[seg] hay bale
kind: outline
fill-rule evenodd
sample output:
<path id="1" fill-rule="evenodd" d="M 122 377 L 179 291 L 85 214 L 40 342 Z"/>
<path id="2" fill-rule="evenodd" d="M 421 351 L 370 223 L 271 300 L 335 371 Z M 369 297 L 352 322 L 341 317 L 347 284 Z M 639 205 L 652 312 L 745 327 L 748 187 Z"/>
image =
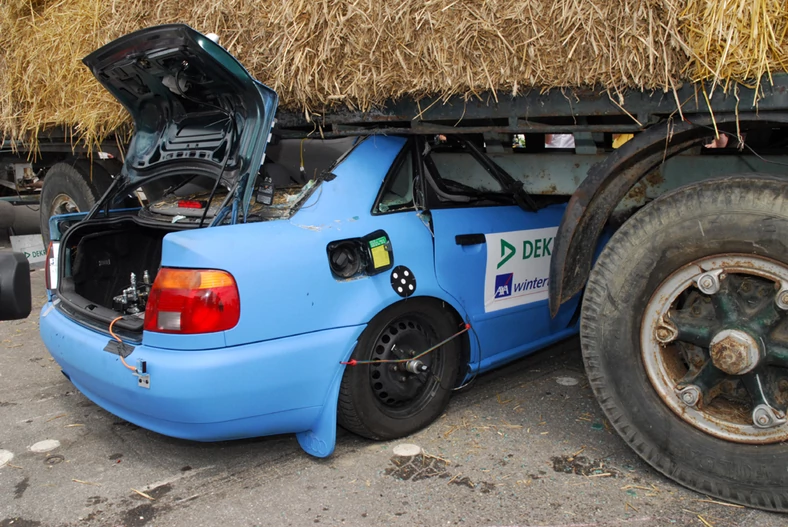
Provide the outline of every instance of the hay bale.
<path id="1" fill-rule="evenodd" d="M 317 114 L 336 104 L 363 110 L 398 97 L 473 95 L 489 90 L 517 93 L 533 88 L 599 86 L 617 91 L 626 88 L 669 90 L 684 81 L 713 79 L 726 85 L 788 70 L 788 4 L 783 0 L 397 0 L 382 2 L 370 0 L 130 0 L 125 2 L 98 0 L 6 0 L 0 6 L 0 134 L 15 139 L 30 138 L 47 127 L 62 125 L 76 129 L 76 140 L 92 144 L 127 122 L 125 112 L 95 81 L 79 60 L 92 50 L 130 31 L 160 23 L 185 22 L 201 31 L 221 34 L 222 42 L 258 78 L 279 92 L 283 106 Z"/>
<path id="2" fill-rule="evenodd" d="M 737 81 L 747 83 L 775 73 L 788 71 L 788 2 L 780 0 L 688 0 L 684 9 L 679 13 L 680 29 L 688 57 L 682 75 L 692 81 L 709 80 L 726 85 Z"/>

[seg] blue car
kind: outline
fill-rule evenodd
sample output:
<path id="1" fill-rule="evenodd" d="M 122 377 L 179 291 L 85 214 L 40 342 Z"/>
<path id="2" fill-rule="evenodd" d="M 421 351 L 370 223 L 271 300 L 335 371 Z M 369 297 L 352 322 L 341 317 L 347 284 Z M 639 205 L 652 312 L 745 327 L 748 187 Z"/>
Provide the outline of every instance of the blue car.
<path id="1" fill-rule="evenodd" d="M 558 198 L 527 196 L 520 182 L 489 158 L 476 137 L 378 136 L 332 140 L 269 140 L 277 104 L 277 94 L 257 81 L 222 47 L 184 25 L 150 28 L 119 38 L 84 59 L 96 77 L 130 112 L 136 128 L 121 171 L 100 201 L 88 212 L 52 217 L 47 271 L 49 300 L 41 310 L 40 331 L 46 347 L 73 384 L 92 401 L 123 419 L 166 435 L 202 442 L 295 432 L 304 451 L 323 458 L 334 451 L 337 425 L 371 439 L 400 438 L 428 425 L 444 412 L 453 390 L 479 374 L 576 333 L 578 299 L 565 303 L 554 318 L 548 311 L 549 263 L 555 234 L 566 205 Z"/>

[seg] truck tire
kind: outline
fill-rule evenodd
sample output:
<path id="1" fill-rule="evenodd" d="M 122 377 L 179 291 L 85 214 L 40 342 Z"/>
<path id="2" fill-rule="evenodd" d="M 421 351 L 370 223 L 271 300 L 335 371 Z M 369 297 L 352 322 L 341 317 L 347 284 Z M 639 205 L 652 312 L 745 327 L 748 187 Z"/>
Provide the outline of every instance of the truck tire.
<path id="1" fill-rule="evenodd" d="M 405 370 L 404 364 L 359 364 L 346 367 L 341 384 L 338 405 L 338 422 L 344 428 L 361 436 L 378 440 L 388 440 L 405 436 L 424 428 L 438 418 L 447 406 L 457 380 L 462 349 L 461 339 L 457 337 L 420 359 L 430 369 L 423 373 L 411 373 Z M 359 361 L 401 359 L 419 354 L 457 332 L 459 328 L 455 317 L 436 300 L 415 298 L 395 304 L 384 310 L 373 319 L 361 335 L 351 358 Z"/>
<path id="2" fill-rule="evenodd" d="M 583 300 L 580 331 L 582 352 L 589 381 L 605 414 L 624 440 L 651 466 L 684 486 L 730 502 L 773 511 L 788 512 L 788 424 L 784 423 L 788 396 L 788 208 L 788 180 L 761 174 L 746 174 L 704 181 L 677 189 L 658 198 L 627 221 L 606 246 L 591 273 Z"/>
<path id="3" fill-rule="evenodd" d="M 46 244 L 50 242 L 49 227 L 49 218 L 54 215 L 75 212 L 85 212 L 89 210 L 110 186 L 112 178 L 108 169 L 113 170 L 115 174 L 119 173 L 120 163 L 112 160 L 104 161 L 93 161 L 91 174 L 91 161 L 81 158 L 73 158 L 55 164 L 46 173 L 40 199 L 40 219 L 41 233 Z"/>

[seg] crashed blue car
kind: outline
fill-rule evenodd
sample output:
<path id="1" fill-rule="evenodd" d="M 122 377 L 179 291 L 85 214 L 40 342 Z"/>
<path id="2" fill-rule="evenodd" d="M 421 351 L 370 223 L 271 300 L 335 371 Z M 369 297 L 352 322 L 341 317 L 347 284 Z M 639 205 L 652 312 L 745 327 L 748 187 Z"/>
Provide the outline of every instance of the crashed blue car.
<path id="1" fill-rule="evenodd" d="M 476 137 L 382 136 L 328 140 L 270 140 L 277 94 L 257 81 L 222 47 L 185 25 L 149 28 L 120 38 L 83 60 L 97 78 L 130 112 L 136 128 L 121 170 L 104 196 L 89 212 L 52 217 L 47 271 L 49 300 L 41 310 L 40 336 L 63 372 L 83 394 L 110 413 L 161 434 L 202 442 L 295 432 L 304 451 L 321 458 L 334 452 L 337 425 L 370 439 L 396 439 L 427 426 L 445 410 L 453 390 L 479 374 L 576 333 L 578 299 L 565 303 L 554 318 L 548 308 L 549 261 L 565 203 L 528 196 L 519 181 L 486 155 L 483 141 Z"/>

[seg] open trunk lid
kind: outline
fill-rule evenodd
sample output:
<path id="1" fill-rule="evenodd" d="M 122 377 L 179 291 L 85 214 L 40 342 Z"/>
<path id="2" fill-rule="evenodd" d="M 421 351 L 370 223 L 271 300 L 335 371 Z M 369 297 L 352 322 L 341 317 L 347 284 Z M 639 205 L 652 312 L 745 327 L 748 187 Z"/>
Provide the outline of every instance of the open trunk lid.
<path id="1" fill-rule="evenodd" d="M 233 223 L 238 213 L 246 217 L 255 184 L 255 179 L 262 162 L 278 101 L 277 93 L 256 80 L 230 53 L 204 35 L 185 25 L 173 24 L 144 29 L 119 38 L 88 55 L 83 61 L 98 80 L 131 114 L 135 128 L 120 177 L 89 216 L 114 198 L 159 178 L 178 175 L 188 165 L 190 174 L 218 178 L 230 190 L 223 209 L 233 210 Z M 223 214 L 219 210 L 214 220 Z"/>

